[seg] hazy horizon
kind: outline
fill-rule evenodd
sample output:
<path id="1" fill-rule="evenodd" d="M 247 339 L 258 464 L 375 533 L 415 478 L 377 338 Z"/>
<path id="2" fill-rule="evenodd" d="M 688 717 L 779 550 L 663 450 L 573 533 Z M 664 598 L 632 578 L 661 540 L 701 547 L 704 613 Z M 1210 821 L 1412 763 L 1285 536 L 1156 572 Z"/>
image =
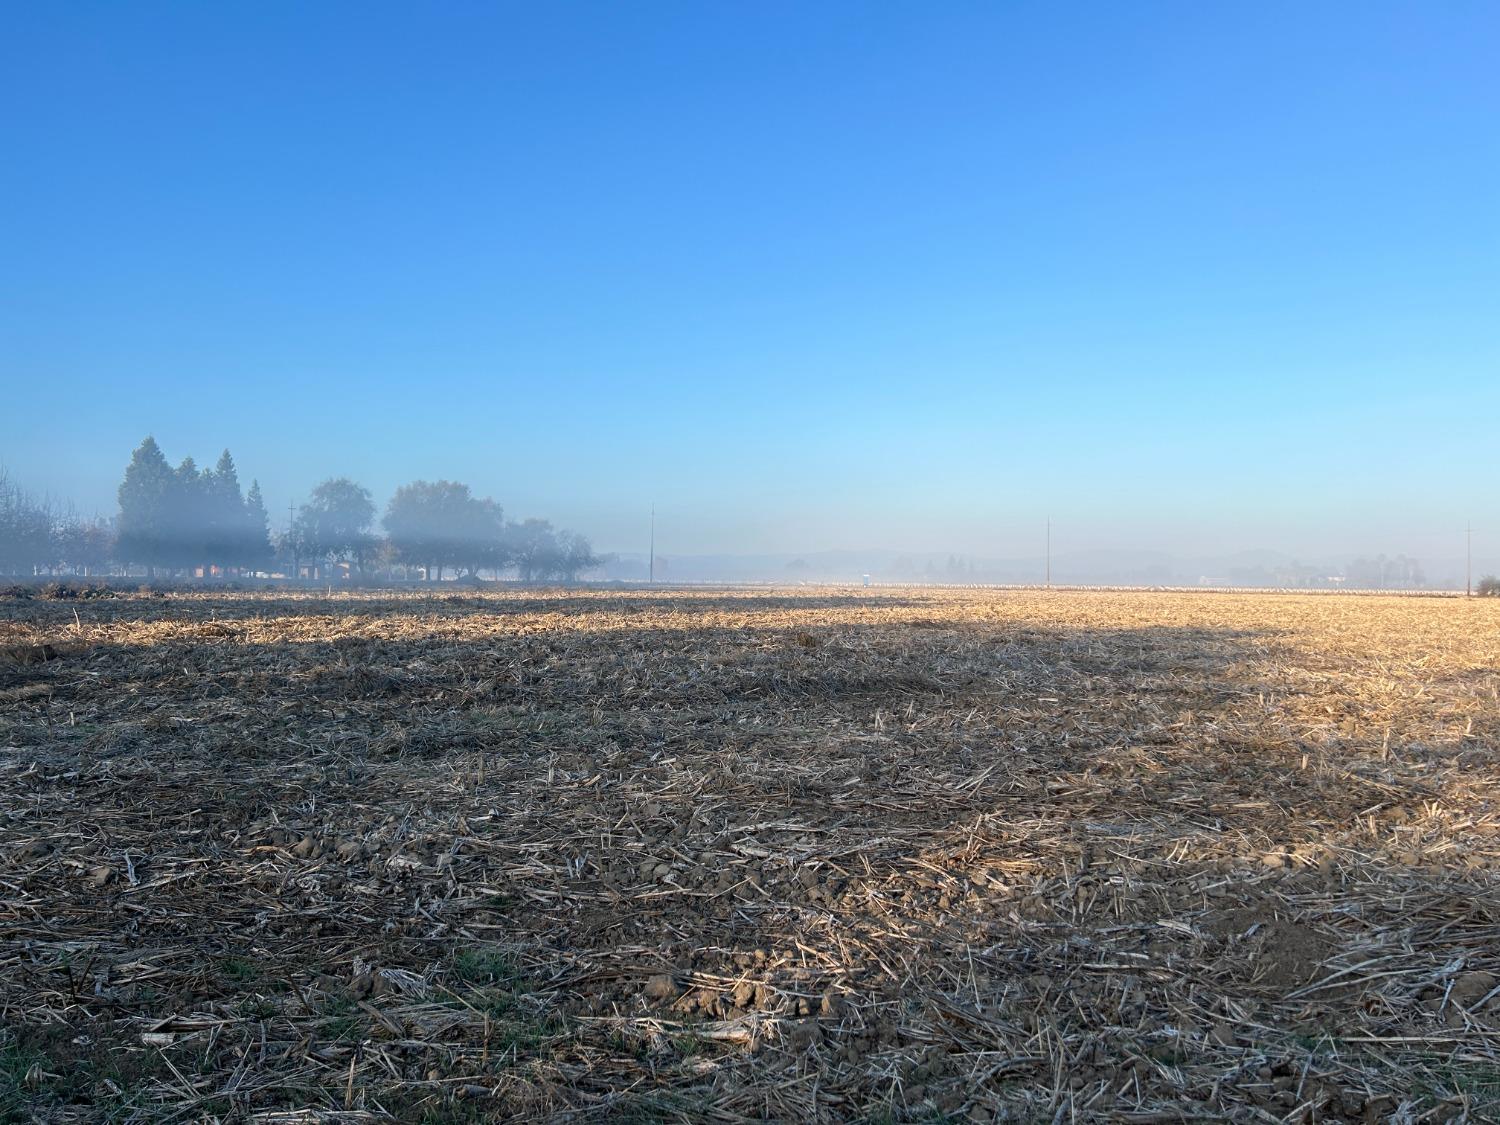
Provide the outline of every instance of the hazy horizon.
<path id="1" fill-rule="evenodd" d="M 1221 557 L 1264 550 L 1306 563 L 1338 564 L 1358 556 L 1407 554 L 1429 563 L 1463 559 L 1465 525 L 1431 511 L 1299 520 L 1269 512 L 1225 528 L 1226 517 L 1123 519 L 1093 510 L 1073 521 L 1067 511 L 1051 517 L 1051 545 L 1055 557 L 1156 552 L 1187 558 Z M 842 535 L 831 527 L 843 513 L 791 512 L 786 519 L 754 519 L 752 509 L 731 514 L 655 503 L 656 544 L 662 556 L 793 556 L 848 552 L 1018 560 L 1044 557 L 1049 517 L 1043 512 L 1008 512 L 989 508 L 945 512 L 943 504 L 900 520 L 900 526 Z M 599 550 L 613 554 L 645 553 L 651 535 L 652 505 L 648 499 L 635 510 L 603 511 L 578 498 L 514 488 L 509 496 L 477 475 L 461 478 L 479 495 L 493 495 L 514 519 L 541 515 L 590 535 Z M 258 480 L 266 497 L 273 531 L 286 527 L 288 504 L 303 500 L 313 485 L 331 475 L 349 475 L 371 489 L 380 510 L 398 486 L 420 477 L 457 476 L 440 472 L 373 475 L 329 470 L 294 487 L 273 457 L 268 472 L 257 471 L 255 456 L 232 448 L 243 482 Z M 82 515 L 111 517 L 117 509 L 115 493 L 129 450 L 111 481 L 80 494 L 70 494 L 40 478 L 5 464 L 13 479 L 36 494 L 74 505 Z M 220 449 L 163 445 L 171 463 L 191 455 L 201 467 L 211 465 Z M 1481 526 L 1475 532 L 1475 560 L 1500 567 L 1500 552 Z M 537 494 L 535 507 L 515 503 L 515 495 Z"/>
<path id="2" fill-rule="evenodd" d="M 914 10 L 819 7 L 596 9 L 290 7 L 17 8 L 0 73 L 9 106 L 0 318 L 0 460 L 20 484 L 108 516 L 131 449 L 152 433 L 173 463 L 232 450 L 244 481 L 260 480 L 275 528 L 320 479 L 349 475 L 384 500 L 412 478 L 462 480 L 518 517 L 544 515 L 611 552 L 644 551 L 652 504 L 664 555 L 885 551 L 1037 557 L 1051 516 L 1054 553 L 1155 550 L 1190 558 L 1264 549 L 1311 561 L 1400 552 L 1428 561 L 1460 559 L 1471 520 L 1476 560 L 1500 558 L 1493 429 L 1500 412 L 1500 79 L 1493 65 L 1500 15 L 1492 6 L 1383 4 L 1231 8 L 1170 6 Z"/>

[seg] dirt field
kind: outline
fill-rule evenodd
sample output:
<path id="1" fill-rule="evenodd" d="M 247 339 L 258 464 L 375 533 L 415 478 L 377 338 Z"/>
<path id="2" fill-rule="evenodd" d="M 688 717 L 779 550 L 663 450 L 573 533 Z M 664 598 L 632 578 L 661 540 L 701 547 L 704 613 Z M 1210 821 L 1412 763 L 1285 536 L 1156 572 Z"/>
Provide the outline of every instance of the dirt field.
<path id="1" fill-rule="evenodd" d="M 223 593 L 0 604 L 0 1120 L 563 1120 L 1484 1121 L 1500 1115 L 1500 602 L 1333 596 L 926 591 L 529 592 L 306 596 Z"/>

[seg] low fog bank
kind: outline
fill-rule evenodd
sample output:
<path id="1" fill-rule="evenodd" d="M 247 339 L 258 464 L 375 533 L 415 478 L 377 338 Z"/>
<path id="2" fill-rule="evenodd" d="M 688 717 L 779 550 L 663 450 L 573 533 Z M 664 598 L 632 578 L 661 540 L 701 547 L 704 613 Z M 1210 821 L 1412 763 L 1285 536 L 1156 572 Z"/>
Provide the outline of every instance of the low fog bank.
<path id="1" fill-rule="evenodd" d="M 1417 559 L 1397 553 L 1305 562 L 1278 551 L 1252 550 L 1220 555 L 1188 556 L 1166 552 L 1095 550 L 1054 554 L 1050 560 L 1050 581 L 1062 585 L 1215 586 L 1324 589 L 1463 590 L 1465 585 L 1465 559 Z M 1046 556 L 1002 558 L 884 550 L 845 550 L 807 553 L 727 554 L 656 554 L 654 568 L 657 582 L 849 583 L 862 581 L 867 574 L 873 583 L 1040 584 L 1049 576 Z M 646 581 L 651 562 L 647 553 L 616 552 L 600 569 L 600 578 L 624 581 Z M 1500 559 L 1474 558 L 1473 579 L 1500 571 Z"/>
<path id="2" fill-rule="evenodd" d="M 495 500 L 453 480 L 413 480 L 396 488 L 382 507 L 370 489 L 347 477 L 328 477 L 282 509 L 263 495 L 253 475 L 243 488 L 237 465 L 227 448 L 211 468 L 200 469 L 190 455 L 174 467 L 149 436 L 131 455 L 116 490 L 114 512 L 84 516 L 68 502 L 26 489 L 0 465 L 0 574 L 18 576 L 120 576 L 441 582 L 457 578 L 535 582 L 611 581 L 677 583 L 880 583 L 1204 586 L 1321 589 L 1460 590 L 1500 571 L 1500 560 L 1481 551 L 1467 568 L 1463 556 L 1423 557 L 1397 550 L 1341 555 L 1327 551 L 1303 554 L 1267 548 L 1221 553 L 1193 553 L 1156 549 L 1071 549 L 1015 555 L 889 549 L 694 553 L 676 550 L 648 523 L 636 543 L 654 536 L 656 550 L 597 554 L 589 536 L 536 517 L 513 519 Z M 737 522 L 747 514 L 728 511 L 668 533 L 672 541 L 792 543 L 854 538 L 847 530 L 785 522 L 748 532 Z M 945 530 L 887 512 L 904 527 L 910 543 L 941 541 Z M 623 509 L 616 508 L 589 520 L 622 534 Z M 1259 529 L 1290 544 L 1302 541 L 1290 522 Z M 1403 537 L 1366 536 L 1377 545 Z M 1145 524 L 1129 524 L 1126 530 L 1146 534 Z"/>

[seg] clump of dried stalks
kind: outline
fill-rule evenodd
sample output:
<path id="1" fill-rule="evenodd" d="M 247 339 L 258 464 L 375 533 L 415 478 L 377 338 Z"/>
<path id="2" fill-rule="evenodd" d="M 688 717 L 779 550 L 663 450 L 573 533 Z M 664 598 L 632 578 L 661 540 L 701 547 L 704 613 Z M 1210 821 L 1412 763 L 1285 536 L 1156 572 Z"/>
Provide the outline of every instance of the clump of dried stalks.
<path id="1" fill-rule="evenodd" d="M 813 1119 L 1480 1121 L 1500 1116 L 1500 805 L 1500 605 L 1452 599 L 926 591 L 282 595 L 242 593 L 3 605 L 0 685 L 0 1115 L 40 1120 Z"/>

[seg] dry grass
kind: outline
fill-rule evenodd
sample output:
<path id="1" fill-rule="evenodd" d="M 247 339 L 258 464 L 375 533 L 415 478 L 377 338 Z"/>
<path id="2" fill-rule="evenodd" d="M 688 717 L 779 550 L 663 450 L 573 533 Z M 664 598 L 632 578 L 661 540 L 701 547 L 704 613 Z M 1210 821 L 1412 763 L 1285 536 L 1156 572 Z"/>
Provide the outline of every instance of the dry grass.
<path id="1" fill-rule="evenodd" d="M 133 597 L 74 604 L 0 604 L 0 1120 L 101 1120 L 824 1119 L 1094 1121 L 1493 1120 L 1500 1116 L 1500 703 L 1500 604 L 1445 599 L 923 591 Z"/>

